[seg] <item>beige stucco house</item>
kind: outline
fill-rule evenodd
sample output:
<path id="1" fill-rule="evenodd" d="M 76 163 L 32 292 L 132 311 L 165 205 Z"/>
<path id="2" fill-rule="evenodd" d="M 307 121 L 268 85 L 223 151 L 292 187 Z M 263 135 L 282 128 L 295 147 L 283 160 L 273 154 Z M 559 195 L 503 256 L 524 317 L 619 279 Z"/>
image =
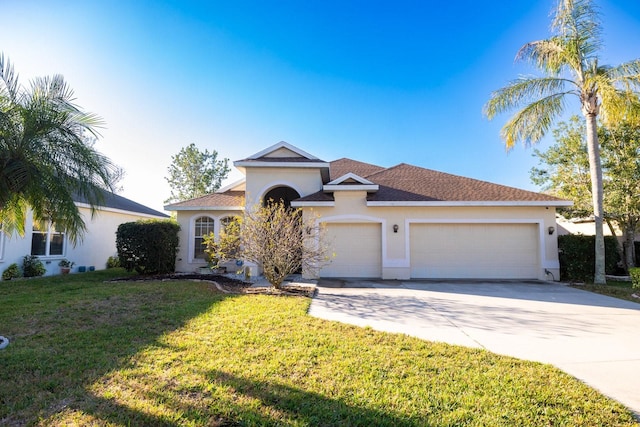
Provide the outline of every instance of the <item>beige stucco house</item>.
<path id="1" fill-rule="evenodd" d="M 542 194 L 435 171 L 404 163 L 388 168 L 344 158 L 327 162 L 285 142 L 281 142 L 233 164 L 245 178 L 214 193 L 198 198 L 166 206 L 167 210 L 176 212 L 181 228 L 181 246 L 176 267 L 180 271 L 192 271 L 204 265 L 201 237 L 211 231 L 217 234 L 227 218 L 241 214 L 246 209 L 269 198 L 282 199 L 326 225 L 326 237 L 335 255 L 332 262 L 319 270 L 319 277 L 349 277 L 395 279 L 550 279 L 559 277 L 559 270 L 555 213 L 557 207 L 570 206 L 571 202 Z"/>

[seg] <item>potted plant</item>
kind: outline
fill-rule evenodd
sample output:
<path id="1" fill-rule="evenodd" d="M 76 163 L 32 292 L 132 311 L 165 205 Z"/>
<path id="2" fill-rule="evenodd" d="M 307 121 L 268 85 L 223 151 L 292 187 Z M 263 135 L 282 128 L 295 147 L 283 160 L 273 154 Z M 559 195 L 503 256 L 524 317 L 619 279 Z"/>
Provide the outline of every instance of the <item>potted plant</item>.
<path id="1" fill-rule="evenodd" d="M 58 264 L 61 268 L 61 274 L 69 274 L 75 263 L 63 258 L 63 259 L 60 260 Z"/>

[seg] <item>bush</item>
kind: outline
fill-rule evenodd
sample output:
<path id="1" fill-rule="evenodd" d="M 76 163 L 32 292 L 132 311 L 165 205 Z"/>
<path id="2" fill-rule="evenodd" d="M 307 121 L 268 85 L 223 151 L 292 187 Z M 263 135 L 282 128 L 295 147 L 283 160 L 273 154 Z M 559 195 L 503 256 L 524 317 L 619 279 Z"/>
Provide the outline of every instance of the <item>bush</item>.
<path id="1" fill-rule="evenodd" d="M 46 268 L 42 262 L 37 256 L 33 255 L 27 255 L 23 258 L 22 269 L 24 277 L 35 277 L 44 275 L 46 272 Z"/>
<path id="2" fill-rule="evenodd" d="M 10 280 L 14 278 L 18 278 L 22 276 L 22 273 L 17 263 L 14 263 L 10 265 L 9 264 L 8 268 L 3 271 L 2 276 L 2 280 Z"/>
<path id="3" fill-rule="evenodd" d="M 636 267 L 629 269 L 629 274 L 631 278 L 632 282 L 633 288 L 638 289 L 640 289 L 640 268 Z"/>
<path id="4" fill-rule="evenodd" d="M 595 236 L 573 235 L 558 236 L 558 241 L 560 268 L 560 276 L 561 280 L 569 280 L 592 281 L 595 273 Z M 605 236 L 605 270 L 606 274 L 614 274 L 620 261 L 616 246 L 615 236 Z"/>
<path id="5" fill-rule="evenodd" d="M 134 270 L 140 274 L 162 274 L 174 272 L 179 240 L 178 234 L 180 227 L 176 222 L 169 220 L 148 220 L 120 224 L 116 234 L 116 243 L 120 265 L 128 271 Z"/>
<path id="6" fill-rule="evenodd" d="M 118 257 L 116 256 L 110 256 L 107 261 L 106 266 L 107 269 L 116 268 L 120 267 L 120 262 Z"/>

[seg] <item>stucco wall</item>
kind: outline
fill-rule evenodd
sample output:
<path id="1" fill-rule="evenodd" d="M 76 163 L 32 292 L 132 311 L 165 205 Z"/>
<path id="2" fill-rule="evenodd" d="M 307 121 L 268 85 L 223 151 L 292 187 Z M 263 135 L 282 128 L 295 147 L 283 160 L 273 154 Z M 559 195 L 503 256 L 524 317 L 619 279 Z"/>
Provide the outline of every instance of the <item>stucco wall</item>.
<path id="1" fill-rule="evenodd" d="M 552 226 L 557 229 L 555 218 L 555 208 L 543 206 L 539 207 L 516 206 L 488 207 L 459 206 L 451 207 L 368 207 L 366 203 L 364 191 L 344 191 L 335 193 L 335 207 L 324 207 L 304 208 L 306 217 L 319 216 L 319 222 L 376 222 L 381 224 L 382 260 L 383 278 L 394 279 L 409 279 L 409 271 L 408 234 L 411 223 L 530 223 L 538 225 L 540 256 L 539 279 L 552 279 L 551 275 L 546 274 L 545 270 L 550 271 L 557 280 L 559 276 L 559 269 L 557 245 L 557 232 L 548 235 L 548 227 Z M 398 225 L 398 233 L 393 232 L 393 225 Z"/>
<path id="2" fill-rule="evenodd" d="M 46 275 L 60 274 L 59 260 L 65 258 L 75 263 L 72 272 L 78 272 L 79 267 L 83 266 L 87 268 L 93 267 L 97 270 L 105 269 L 108 257 L 117 255 L 116 246 L 116 232 L 119 224 L 150 218 L 149 216 L 140 215 L 122 211 L 108 210 L 101 210 L 92 218 L 89 208 L 79 207 L 80 211 L 87 226 L 87 230 L 82 241 L 77 242 L 75 247 L 66 237 L 64 246 L 63 255 L 45 256 L 39 256 L 47 270 Z M 13 263 L 22 264 L 23 257 L 31 253 L 31 231 L 33 227 L 33 219 L 30 211 L 27 216 L 25 237 L 21 237 L 15 234 L 10 238 L 0 233 L 0 240 L 2 240 L 2 247 L 0 251 L 0 272 Z"/>
<path id="3" fill-rule="evenodd" d="M 256 203 L 260 202 L 265 193 L 273 188 L 281 186 L 287 186 L 293 188 L 303 197 L 316 192 L 322 189 L 322 180 L 318 169 L 312 168 L 247 168 L 246 175 L 246 206 L 252 206 Z"/>
<path id="4" fill-rule="evenodd" d="M 177 220 L 181 229 L 179 233 L 179 248 L 176 263 L 176 272 L 195 272 L 201 267 L 206 267 L 207 264 L 204 260 L 194 259 L 194 224 L 196 220 L 201 217 L 208 217 L 214 220 L 214 233 L 218 235 L 222 219 L 227 217 L 242 216 L 242 212 L 235 210 L 217 210 L 213 211 L 177 211 Z"/>

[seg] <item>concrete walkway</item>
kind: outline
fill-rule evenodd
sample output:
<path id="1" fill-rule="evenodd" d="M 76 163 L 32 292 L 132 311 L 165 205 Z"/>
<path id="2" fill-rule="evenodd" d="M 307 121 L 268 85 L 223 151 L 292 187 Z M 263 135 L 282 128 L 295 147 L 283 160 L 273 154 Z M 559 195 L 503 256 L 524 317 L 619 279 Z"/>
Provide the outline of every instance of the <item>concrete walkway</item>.
<path id="1" fill-rule="evenodd" d="M 428 340 L 485 349 L 495 353 L 552 364 L 622 403 L 640 416 L 640 304 L 625 301 L 552 283 L 540 282 L 487 282 L 339 281 L 319 281 L 317 295 L 312 302 L 309 315 L 390 332 L 402 333 Z"/>

